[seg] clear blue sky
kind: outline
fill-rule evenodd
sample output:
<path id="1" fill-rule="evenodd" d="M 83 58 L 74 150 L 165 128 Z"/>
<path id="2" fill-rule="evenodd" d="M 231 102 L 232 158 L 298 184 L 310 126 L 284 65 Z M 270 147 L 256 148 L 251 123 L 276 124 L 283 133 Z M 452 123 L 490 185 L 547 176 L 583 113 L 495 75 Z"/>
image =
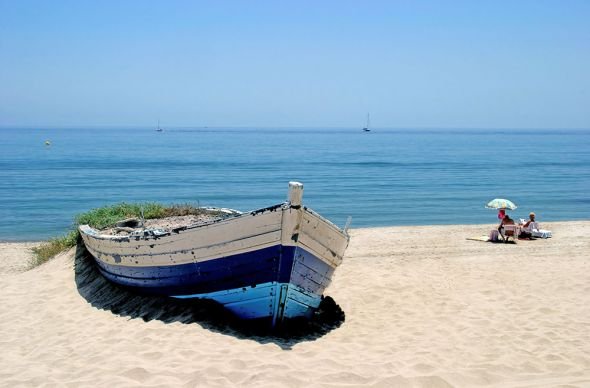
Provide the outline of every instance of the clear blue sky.
<path id="1" fill-rule="evenodd" d="M 0 126 L 154 126 L 158 117 L 165 126 L 298 126 L 361 127 L 369 110 L 375 127 L 530 128 L 590 128 L 590 1 L 152 1 L 36 1 L 0 0 Z"/>

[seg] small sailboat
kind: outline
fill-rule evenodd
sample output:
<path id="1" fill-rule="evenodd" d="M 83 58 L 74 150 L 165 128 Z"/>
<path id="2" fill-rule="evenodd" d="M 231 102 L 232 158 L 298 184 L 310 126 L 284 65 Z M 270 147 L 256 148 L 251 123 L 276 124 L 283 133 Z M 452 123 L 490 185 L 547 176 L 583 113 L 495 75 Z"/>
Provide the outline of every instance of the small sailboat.
<path id="1" fill-rule="evenodd" d="M 370 116 L 368 112 L 367 115 L 367 120 L 366 125 L 362 130 L 365 132 L 369 132 L 371 131 L 369 127 L 370 125 Z"/>
<path id="2" fill-rule="evenodd" d="M 158 125 L 156 131 L 158 132 L 162 132 L 163 130 L 160 126 L 160 120 L 158 120 Z"/>

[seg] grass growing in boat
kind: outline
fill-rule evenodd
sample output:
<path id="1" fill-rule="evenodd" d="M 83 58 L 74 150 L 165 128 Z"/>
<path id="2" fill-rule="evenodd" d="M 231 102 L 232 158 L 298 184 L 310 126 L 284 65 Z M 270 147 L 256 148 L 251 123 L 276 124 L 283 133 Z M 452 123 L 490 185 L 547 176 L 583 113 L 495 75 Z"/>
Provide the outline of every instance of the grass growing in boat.
<path id="1" fill-rule="evenodd" d="M 135 204 L 121 203 L 91 210 L 87 212 L 80 214 L 75 217 L 75 224 L 76 230 L 79 225 L 87 224 L 96 229 L 103 229 L 112 226 L 118 221 L 128 218 L 141 218 L 141 211 L 143 207 L 144 218 L 149 219 L 165 217 L 165 206 L 155 203 Z"/>
<path id="2" fill-rule="evenodd" d="M 121 203 L 94 209 L 75 216 L 73 229 L 64 236 L 51 239 L 48 241 L 33 249 L 34 256 L 31 262 L 31 267 L 35 267 L 44 263 L 58 254 L 76 245 L 79 238 L 78 226 L 87 224 L 96 229 L 104 229 L 112 226 L 118 221 L 129 218 L 141 218 L 142 210 L 144 219 L 150 219 L 179 216 L 209 214 L 215 216 L 222 215 L 222 212 L 208 210 L 189 204 L 175 204 L 166 206 L 156 203 Z"/>

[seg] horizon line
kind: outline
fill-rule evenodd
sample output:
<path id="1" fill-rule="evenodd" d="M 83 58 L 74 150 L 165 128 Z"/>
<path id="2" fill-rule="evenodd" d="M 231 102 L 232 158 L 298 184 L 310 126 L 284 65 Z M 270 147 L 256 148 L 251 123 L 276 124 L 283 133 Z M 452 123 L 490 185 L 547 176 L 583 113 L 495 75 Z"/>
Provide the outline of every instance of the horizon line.
<path id="1" fill-rule="evenodd" d="M 284 129 L 309 130 L 311 129 L 346 130 L 362 129 L 361 127 L 351 126 L 290 126 L 246 125 L 218 125 L 214 126 L 194 125 L 176 125 L 172 126 L 162 126 L 165 132 L 167 128 L 170 130 L 182 129 L 215 130 L 240 129 L 263 129 L 261 130 Z M 476 131 L 491 130 L 525 130 L 529 131 L 534 130 L 546 131 L 559 130 L 589 131 L 590 127 L 508 127 L 452 127 L 448 126 L 434 127 L 430 126 L 402 127 L 396 127 L 383 126 L 379 127 L 372 127 L 372 130 L 472 130 Z M 45 125 L 0 125 L 0 129 L 37 129 L 41 130 L 54 129 L 149 129 L 156 128 L 156 126 L 135 124 L 130 125 Z"/>

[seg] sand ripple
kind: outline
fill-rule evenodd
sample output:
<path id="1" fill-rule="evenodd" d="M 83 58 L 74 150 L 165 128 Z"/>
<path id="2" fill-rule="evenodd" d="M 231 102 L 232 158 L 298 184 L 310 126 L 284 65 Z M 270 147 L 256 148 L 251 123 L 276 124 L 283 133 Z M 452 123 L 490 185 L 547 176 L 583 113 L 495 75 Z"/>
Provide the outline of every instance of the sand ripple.
<path id="1" fill-rule="evenodd" d="M 325 387 L 344 386 L 400 387 L 590 387 L 590 255 L 590 222 L 567 222 L 547 225 L 555 233 L 551 240 L 523 241 L 515 245 L 486 243 L 464 240 L 471 235 L 485 234 L 488 226 L 457 226 L 355 229 L 347 256 L 328 292 L 346 312 L 346 320 L 339 327 L 290 339 L 255 335 L 204 315 L 203 309 L 178 305 L 170 306 L 108 289 L 79 264 L 74 249 L 40 267 L 27 271 L 14 264 L 15 257 L 26 257 L 25 245 L 0 244 L 0 281 L 3 287 L 0 296 L 0 386 L 23 386 L 187 386 Z"/>

